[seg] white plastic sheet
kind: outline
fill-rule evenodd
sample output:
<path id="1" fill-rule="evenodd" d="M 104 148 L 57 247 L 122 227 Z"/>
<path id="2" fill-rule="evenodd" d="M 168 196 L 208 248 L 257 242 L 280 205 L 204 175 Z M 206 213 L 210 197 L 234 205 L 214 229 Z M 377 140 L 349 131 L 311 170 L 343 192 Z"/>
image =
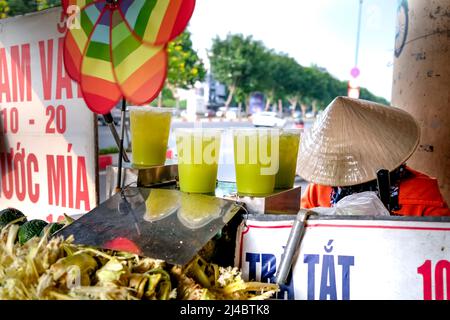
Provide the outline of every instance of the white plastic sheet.
<path id="1" fill-rule="evenodd" d="M 311 210 L 321 215 L 351 215 L 374 216 L 389 216 L 390 214 L 381 201 L 378 197 L 376 193 L 372 191 L 367 191 L 365 192 L 357 193 L 347 196 L 342 199 L 333 207 L 329 208 L 321 207 L 314 208 Z"/>

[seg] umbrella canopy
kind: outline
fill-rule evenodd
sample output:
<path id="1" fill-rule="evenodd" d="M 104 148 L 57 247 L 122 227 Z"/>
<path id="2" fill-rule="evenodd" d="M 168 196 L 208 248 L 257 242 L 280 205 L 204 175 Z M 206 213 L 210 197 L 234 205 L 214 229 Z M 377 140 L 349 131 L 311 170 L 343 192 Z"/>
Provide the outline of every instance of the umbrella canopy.
<path id="1" fill-rule="evenodd" d="M 154 99 L 163 87 L 167 72 L 167 58 L 166 45 L 183 31 L 191 17 L 195 6 L 195 0 L 62 0 L 63 11 L 70 16 L 74 15 L 65 36 L 64 47 L 64 61 L 66 69 L 71 78 L 80 84 L 82 93 L 87 106 L 93 111 L 100 114 L 106 114 L 123 98 L 132 103 L 139 105 L 147 103 Z"/>

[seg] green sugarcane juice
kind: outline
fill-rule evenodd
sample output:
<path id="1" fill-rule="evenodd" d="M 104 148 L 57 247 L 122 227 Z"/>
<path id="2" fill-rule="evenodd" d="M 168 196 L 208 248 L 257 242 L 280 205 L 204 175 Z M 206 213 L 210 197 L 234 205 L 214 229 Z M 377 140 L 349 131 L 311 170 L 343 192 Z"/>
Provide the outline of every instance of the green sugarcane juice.
<path id="1" fill-rule="evenodd" d="M 178 156 L 178 169 L 180 190 L 183 192 L 194 193 L 214 193 L 216 187 L 221 137 L 221 131 L 213 129 L 179 129 L 175 131 Z"/>
<path id="2" fill-rule="evenodd" d="M 132 145 L 132 151 L 133 165 L 139 167 L 156 166 L 165 164 L 166 155 L 171 123 L 172 110 L 152 107 L 137 107 L 130 110 L 130 126 Z"/>
<path id="3" fill-rule="evenodd" d="M 293 187 L 295 178 L 297 159 L 300 141 L 301 130 L 291 129 L 293 130 L 282 130 L 279 137 L 279 169 L 275 179 L 275 189 L 288 189 Z"/>
<path id="4" fill-rule="evenodd" d="M 234 154 L 237 190 L 240 195 L 257 196 L 270 194 L 274 191 L 275 181 L 275 176 L 278 169 L 278 138 L 277 131 L 266 129 L 237 129 L 233 131 L 234 147 Z"/>

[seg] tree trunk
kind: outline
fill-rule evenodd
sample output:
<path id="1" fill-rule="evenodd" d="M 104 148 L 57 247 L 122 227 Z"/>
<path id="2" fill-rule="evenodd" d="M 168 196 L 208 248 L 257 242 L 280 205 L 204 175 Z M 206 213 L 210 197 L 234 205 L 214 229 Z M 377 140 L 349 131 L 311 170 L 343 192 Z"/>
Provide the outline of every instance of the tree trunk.
<path id="1" fill-rule="evenodd" d="M 282 116 L 283 112 L 283 108 L 282 99 L 278 99 L 278 107 L 280 116 Z"/>
<path id="2" fill-rule="evenodd" d="M 295 111 L 297 103 L 298 103 L 298 99 L 296 98 L 288 98 L 288 102 L 289 102 L 291 106 L 291 110 L 292 109 Z"/>
<path id="3" fill-rule="evenodd" d="M 306 105 L 302 103 L 301 105 L 302 115 L 304 117 L 305 117 L 307 109 L 307 105 Z"/>
<path id="4" fill-rule="evenodd" d="M 268 97 L 266 102 L 265 111 L 269 111 L 270 106 L 271 102 L 271 98 L 269 97 Z"/>
<path id="5" fill-rule="evenodd" d="M 238 105 L 238 109 L 237 118 L 240 119 L 241 117 L 242 102 L 239 102 Z"/>
<path id="6" fill-rule="evenodd" d="M 317 101 L 313 101 L 312 104 L 312 109 L 314 116 L 316 115 L 317 111 Z"/>
<path id="7" fill-rule="evenodd" d="M 291 116 L 295 116 L 296 106 L 298 102 L 298 99 L 294 97 L 295 98 L 288 98 L 288 100 L 291 106 L 290 105 L 291 112 Z"/>
<path id="8" fill-rule="evenodd" d="M 236 89 L 237 88 L 233 85 L 229 87 L 229 94 L 227 99 L 225 103 L 225 110 L 227 111 L 232 101 L 234 93 Z"/>
<path id="9" fill-rule="evenodd" d="M 250 95 L 246 98 L 245 102 L 246 100 L 246 112 L 247 118 L 250 112 Z"/>

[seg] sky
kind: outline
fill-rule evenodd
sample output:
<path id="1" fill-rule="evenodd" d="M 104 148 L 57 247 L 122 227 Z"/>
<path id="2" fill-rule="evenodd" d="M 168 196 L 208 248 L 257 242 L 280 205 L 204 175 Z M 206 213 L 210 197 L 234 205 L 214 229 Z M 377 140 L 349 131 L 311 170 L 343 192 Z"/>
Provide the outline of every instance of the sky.
<path id="1" fill-rule="evenodd" d="M 210 48 L 214 37 L 225 38 L 228 33 L 241 33 L 245 35 L 252 35 L 254 39 L 262 41 L 269 48 L 286 53 L 297 60 L 303 67 L 315 64 L 328 70 L 332 75 L 341 80 L 351 79 L 350 71 L 355 65 L 355 57 L 359 4 L 359 0 L 197 0 L 195 10 L 189 25 L 192 36 L 193 45 L 201 57 L 206 61 L 206 50 Z M 358 65 L 361 73 L 358 79 L 361 86 L 369 89 L 372 93 L 390 100 L 391 94 L 397 0 L 363 0 Z"/>

